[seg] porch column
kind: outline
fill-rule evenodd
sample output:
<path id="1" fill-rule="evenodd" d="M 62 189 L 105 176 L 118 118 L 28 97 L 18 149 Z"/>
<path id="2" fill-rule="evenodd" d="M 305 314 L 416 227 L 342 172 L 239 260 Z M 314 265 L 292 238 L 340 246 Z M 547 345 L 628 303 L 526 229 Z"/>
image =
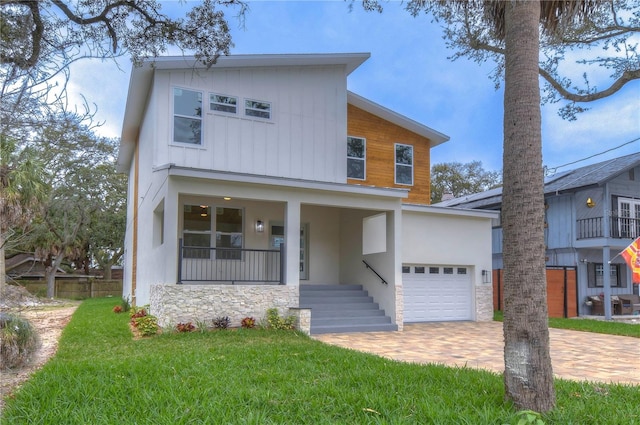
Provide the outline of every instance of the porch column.
<path id="1" fill-rule="evenodd" d="M 285 277 L 285 284 L 299 286 L 300 276 L 299 268 L 300 254 L 300 227 L 301 223 L 300 216 L 300 202 L 296 200 L 292 201 L 287 201 L 285 212 L 285 244 L 286 254 Z"/>
<path id="2" fill-rule="evenodd" d="M 609 262 L 610 256 L 610 246 L 603 246 L 603 281 L 604 303 L 604 312 L 606 320 L 612 320 L 611 301 L 611 289 L 610 266 Z"/>
<path id="3" fill-rule="evenodd" d="M 164 253 L 166 256 L 164 275 L 164 280 L 155 283 L 177 283 L 178 278 L 177 274 L 178 266 L 178 238 L 181 238 L 179 226 L 180 215 L 179 202 L 179 195 L 177 191 L 176 186 L 170 177 L 167 182 L 167 188 L 164 205 Z"/>

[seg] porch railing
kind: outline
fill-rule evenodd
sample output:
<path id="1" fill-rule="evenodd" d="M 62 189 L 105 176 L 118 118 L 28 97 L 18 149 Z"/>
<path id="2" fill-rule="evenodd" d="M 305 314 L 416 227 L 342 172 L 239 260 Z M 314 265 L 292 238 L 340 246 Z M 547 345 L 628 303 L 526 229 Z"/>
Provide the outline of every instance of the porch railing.
<path id="1" fill-rule="evenodd" d="M 183 240 L 179 238 L 178 284 L 201 283 L 221 283 L 284 284 L 284 244 L 281 244 L 279 249 L 249 249 L 200 247 L 183 245 Z"/>
<path id="2" fill-rule="evenodd" d="M 625 217 L 608 217 L 597 217 L 577 220 L 577 239 L 587 239 L 604 237 L 604 228 L 605 222 L 609 227 L 609 236 L 613 238 L 626 238 L 633 239 L 640 236 L 640 219 Z"/>

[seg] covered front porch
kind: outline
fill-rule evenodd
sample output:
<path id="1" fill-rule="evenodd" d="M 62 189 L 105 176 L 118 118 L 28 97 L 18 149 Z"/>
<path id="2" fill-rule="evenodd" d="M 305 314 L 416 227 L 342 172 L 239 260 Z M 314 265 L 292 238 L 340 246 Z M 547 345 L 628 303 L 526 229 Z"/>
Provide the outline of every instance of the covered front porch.
<path id="1" fill-rule="evenodd" d="M 401 286 L 399 240 L 401 201 L 406 192 L 402 190 L 367 188 L 355 186 L 296 181 L 297 188 L 274 179 L 245 176 L 228 179 L 202 178 L 213 173 L 190 170 L 173 170 L 168 179 L 161 217 L 164 229 L 163 242 L 156 252 L 167 260 L 160 267 L 165 277 L 151 287 L 149 297 L 153 311 L 164 317 L 161 322 L 208 320 L 218 316 L 229 316 L 236 327 L 244 317 L 263 318 L 268 308 L 277 307 L 284 314 L 299 307 L 299 285 L 331 285 L 350 284 L 361 285 L 395 322 L 402 323 L 396 286 Z M 373 251 L 362 250 L 368 243 L 365 234 L 383 240 L 383 248 Z M 365 266 L 363 259 L 372 266 L 382 279 Z M 371 217 L 376 217 L 377 224 L 366 226 Z"/>

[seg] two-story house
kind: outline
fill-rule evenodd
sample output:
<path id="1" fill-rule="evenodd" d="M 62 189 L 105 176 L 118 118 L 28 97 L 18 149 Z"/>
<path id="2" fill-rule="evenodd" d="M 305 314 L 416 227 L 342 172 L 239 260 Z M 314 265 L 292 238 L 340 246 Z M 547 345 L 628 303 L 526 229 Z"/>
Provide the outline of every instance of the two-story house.
<path id="1" fill-rule="evenodd" d="M 188 57 L 160 57 L 132 70 L 118 161 L 119 170 L 129 175 L 124 286 L 124 295 L 139 305 L 148 304 L 163 325 L 228 316 L 236 327 L 244 317 L 262 318 L 268 308 L 278 307 L 283 313 L 311 307 L 311 332 L 402 329 L 403 323 L 436 320 L 491 320 L 491 221 L 497 213 L 430 206 L 430 149 L 450 139 L 443 134 L 348 91 L 346 77 L 369 57 L 368 53 L 345 54 L 239 55 L 222 57 L 208 69 Z"/>
<path id="2" fill-rule="evenodd" d="M 559 172 L 546 178 L 544 187 L 546 256 L 548 269 L 573 269 L 577 282 L 576 289 L 568 293 L 569 299 L 564 300 L 566 310 L 568 305 L 577 315 L 604 314 L 610 316 L 615 313 L 617 295 L 638 294 L 638 285 L 633 285 L 630 271 L 620 254 L 640 233 L 640 152 L 563 172 Z M 502 199 L 500 188 L 441 202 L 437 205 L 500 211 Z M 502 228 L 496 220 L 493 232 L 493 269 L 499 272 L 502 268 Z M 604 303 L 604 310 L 597 311 L 590 297 L 600 295 L 610 301 Z"/>

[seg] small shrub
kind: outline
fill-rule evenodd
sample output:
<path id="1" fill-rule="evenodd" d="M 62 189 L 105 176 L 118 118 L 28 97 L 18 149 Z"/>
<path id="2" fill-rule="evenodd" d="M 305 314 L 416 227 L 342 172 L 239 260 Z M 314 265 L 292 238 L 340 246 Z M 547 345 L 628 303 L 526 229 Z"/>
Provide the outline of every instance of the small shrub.
<path id="1" fill-rule="evenodd" d="M 123 310 L 121 306 L 119 305 L 115 305 L 117 306 L 114 306 L 112 310 L 113 310 L 113 312 L 118 314 L 123 312 Z"/>
<path id="2" fill-rule="evenodd" d="M 214 328 L 219 329 L 227 329 L 230 325 L 230 320 L 228 316 L 220 316 L 213 320 L 213 324 Z"/>
<path id="3" fill-rule="evenodd" d="M 295 316 L 290 315 L 285 317 L 280 316 L 277 308 L 272 308 L 267 310 L 267 319 L 268 325 L 271 329 L 280 330 L 291 330 L 295 329 Z"/>
<path id="4" fill-rule="evenodd" d="M 246 317 L 242 319 L 241 323 L 241 327 L 246 329 L 250 329 L 254 328 L 256 324 L 256 320 L 252 317 Z"/>
<path id="5" fill-rule="evenodd" d="M 142 336 L 149 336 L 157 334 L 158 330 L 158 325 L 157 318 L 152 315 L 147 315 L 131 319 L 135 321 L 134 327 L 135 326 Z"/>
<path id="6" fill-rule="evenodd" d="M 145 307 L 140 307 L 132 306 L 129 312 L 131 320 L 131 324 L 135 327 L 137 327 L 138 321 L 137 323 L 137 319 L 144 317 L 148 315 L 147 311 Z"/>
<path id="7" fill-rule="evenodd" d="M 191 321 L 186 323 L 177 323 L 176 328 L 177 332 L 192 332 L 196 329 L 195 325 L 193 325 Z"/>
<path id="8" fill-rule="evenodd" d="M 36 349 L 38 345 L 38 337 L 36 332 L 28 320 L 10 314 L 0 313 L 0 370 L 18 367 L 28 362 L 31 355 Z"/>
<path id="9" fill-rule="evenodd" d="M 123 312 L 129 312 L 131 308 L 131 305 L 128 296 L 126 297 L 122 297 L 120 306 L 121 306 Z"/>
<path id="10" fill-rule="evenodd" d="M 198 332 L 203 333 L 207 332 L 208 331 L 208 327 L 205 321 L 201 320 L 196 320 L 196 328 Z"/>

